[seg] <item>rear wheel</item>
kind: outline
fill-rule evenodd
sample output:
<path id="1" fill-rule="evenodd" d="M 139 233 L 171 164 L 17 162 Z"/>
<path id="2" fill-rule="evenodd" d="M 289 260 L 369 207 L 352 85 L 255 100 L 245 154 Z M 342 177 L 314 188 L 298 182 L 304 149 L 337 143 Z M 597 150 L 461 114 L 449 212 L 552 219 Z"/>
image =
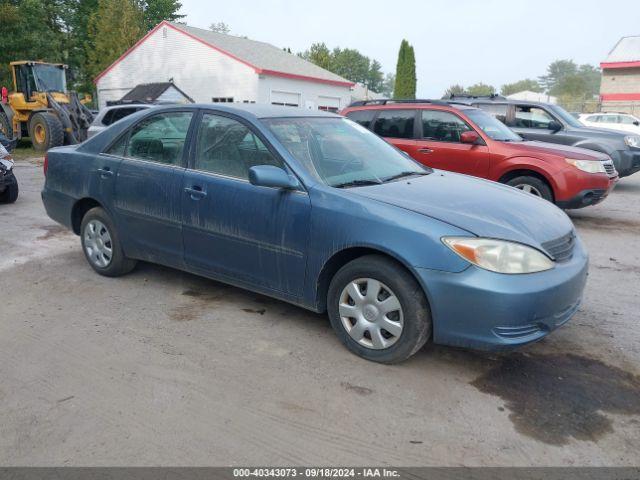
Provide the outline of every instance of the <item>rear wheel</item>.
<path id="1" fill-rule="evenodd" d="M 517 188 L 525 192 L 544 199 L 553 203 L 553 195 L 550 187 L 542 180 L 536 177 L 524 175 L 516 177 L 506 182 L 507 185 Z"/>
<path id="2" fill-rule="evenodd" d="M 114 277 L 123 275 L 131 271 L 135 266 L 137 262 L 126 257 L 123 252 L 115 226 L 107 213 L 100 207 L 95 207 L 88 211 L 83 218 L 81 226 L 81 242 L 84 254 L 91 267 L 98 273 L 105 276 Z"/>
<path id="3" fill-rule="evenodd" d="M 54 114 L 47 112 L 38 112 L 33 115 L 29 123 L 29 133 L 34 149 L 40 152 L 45 152 L 49 149 L 55 147 L 60 146 L 64 144 L 64 132 L 62 124 L 58 118 Z"/>
<path id="4" fill-rule="evenodd" d="M 407 359 L 421 348 L 429 339 L 431 332 L 431 319 L 430 310 L 423 290 L 410 273 L 400 265 L 388 258 L 377 255 L 368 255 L 357 259 L 342 267 L 335 275 L 331 282 L 328 294 L 328 312 L 333 327 L 341 341 L 353 352 L 365 359 L 383 363 L 395 363 Z"/>
<path id="5" fill-rule="evenodd" d="M 4 191 L 0 195 L 0 203 L 4 204 L 8 204 L 13 203 L 17 200 L 19 192 L 17 181 L 7 186 Z"/>

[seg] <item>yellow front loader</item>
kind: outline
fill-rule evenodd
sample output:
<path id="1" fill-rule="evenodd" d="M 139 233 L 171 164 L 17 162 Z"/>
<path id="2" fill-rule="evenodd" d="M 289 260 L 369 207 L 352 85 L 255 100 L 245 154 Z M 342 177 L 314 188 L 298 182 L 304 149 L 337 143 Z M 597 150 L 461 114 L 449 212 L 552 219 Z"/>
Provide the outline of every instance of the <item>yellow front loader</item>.
<path id="1" fill-rule="evenodd" d="M 3 87 L 0 103 L 0 129 L 9 139 L 30 138 L 34 148 L 38 151 L 45 151 L 53 147 L 80 143 L 87 138 L 87 131 L 93 119 L 93 113 L 83 104 L 91 98 L 80 101 L 76 92 L 66 90 L 66 65 L 32 61 L 17 61 L 10 64 L 13 81 L 13 90 L 9 91 Z"/>

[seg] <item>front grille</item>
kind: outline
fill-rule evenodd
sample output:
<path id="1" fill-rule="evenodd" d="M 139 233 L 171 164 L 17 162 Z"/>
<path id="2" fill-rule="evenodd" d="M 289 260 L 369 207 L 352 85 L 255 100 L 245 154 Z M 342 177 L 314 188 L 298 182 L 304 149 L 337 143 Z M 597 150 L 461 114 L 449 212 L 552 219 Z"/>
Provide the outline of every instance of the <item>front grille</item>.
<path id="1" fill-rule="evenodd" d="M 549 253 L 556 262 L 561 262 L 569 260 L 572 256 L 576 238 L 575 234 L 573 231 L 559 238 L 546 242 L 542 243 L 542 247 Z"/>
<path id="2" fill-rule="evenodd" d="M 603 161 L 603 165 L 608 176 L 611 177 L 615 177 L 617 174 L 613 163 L 611 160 Z"/>

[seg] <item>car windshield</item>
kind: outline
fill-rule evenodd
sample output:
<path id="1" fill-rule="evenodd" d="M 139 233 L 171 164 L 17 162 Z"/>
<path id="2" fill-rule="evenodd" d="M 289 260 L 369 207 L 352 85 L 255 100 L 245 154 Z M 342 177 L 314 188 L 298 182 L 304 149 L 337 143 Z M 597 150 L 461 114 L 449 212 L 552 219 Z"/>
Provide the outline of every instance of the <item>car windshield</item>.
<path id="1" fill-rule="evenodd" d="M 565 122 L 572 127 L 580 128 L 584 128 L 584 125 L 581 123 L 572 115 L 563 108 L 557 105 L 550 105 L 550 109 L 559 117 Z"/>
<path id="2" fill-rule="evenodd" d="M 487 135 L 494 140 L 498 141 L 515 142 L 523 141 L 522 137 L 518 135 L 497 119 L 483 111 L 479 109 L 470 109 L 463 112 Z"/>
<path id="3" fill-rule="evenodd" d="M 264 121 L 286 149 L 319 180 L 330 186 L 342 188 L 346 187 L 382 183 L 405 177 L 429 174 L 431 170 L 419 164 L 365 128 L 347 119 L 339 118 L 298 117 L 269 119 Z"/>

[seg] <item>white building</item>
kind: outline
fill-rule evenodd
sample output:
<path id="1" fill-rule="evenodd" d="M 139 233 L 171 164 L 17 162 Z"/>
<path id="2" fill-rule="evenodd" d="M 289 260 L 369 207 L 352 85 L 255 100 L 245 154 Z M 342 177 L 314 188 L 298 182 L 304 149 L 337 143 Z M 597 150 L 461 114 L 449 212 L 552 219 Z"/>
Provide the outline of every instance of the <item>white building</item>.
<path id="1" fill-rule="evenodd" d="M 511 99 L 525 101 L 539 102 L 557 104 L 557 98 L 553 96 L 544 93 L 536 92 L 526 90 L 524 91 L 518 92 L 507 96 L 508 99 Z"/>
<path id="2" fill-rule="evenodd" d="M 139 84 L 171 81 L 197 103 L 228 102 L 276 104 L 311 109 L 337 111 L 347 106 L 351 100 L 353 83 L 281 49 L 266 43 L 165 21 L 163 21 L 148 33 L 95 79 L 99 108 L 105 107 L 107 101 L 117 100 Z"/>

